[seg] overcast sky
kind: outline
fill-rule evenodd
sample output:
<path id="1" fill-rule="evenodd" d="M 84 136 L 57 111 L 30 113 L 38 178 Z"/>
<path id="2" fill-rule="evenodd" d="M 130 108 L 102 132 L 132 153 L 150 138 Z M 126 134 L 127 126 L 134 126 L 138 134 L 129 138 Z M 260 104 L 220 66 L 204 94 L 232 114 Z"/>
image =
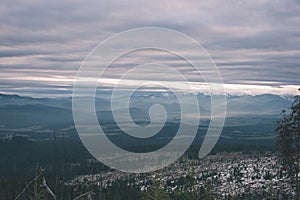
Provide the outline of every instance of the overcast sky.
<path id="1" fill-rule="evenodd" d="M 70 96 L 77 70 L 85 57 L 98 43 L 119 32 L 134 28 L 154 26 L 173 29 L 181 32 L 195 39 L 205 48 L 217 65 L 222 75 L 227 92 L 236 93 L 259 94 L 263 93 L 286 94 L 295 94 L 300 83 L 300 0 L 262 0 L 244 1 L 238 0 L 192 1 L 166 0 L 106 1 L 98 0 L 86 1 L 72 0 L 68 1 L 60 0 L 43 1 L 37 0 L 16 1 L 12 0 L 2 0 L 0 4 L 0 92 L 34 96 Z M 142 52 L 135 57 L 134 54 L 125 58 L 127 64 L 117 63 L 106 78 L 108 84 L 114 82 L 117 74 L 122 72 L 123 68 L 132 64 L 139 64 L 143 61 L 136 58 L 150 54 L 158 61 L 175 64 L 179 67 L 183 67 L 179 61 L 163 53 L 155 52 Z M 201 79 L 194 78 L 194 84 L 201 90 Z"/>

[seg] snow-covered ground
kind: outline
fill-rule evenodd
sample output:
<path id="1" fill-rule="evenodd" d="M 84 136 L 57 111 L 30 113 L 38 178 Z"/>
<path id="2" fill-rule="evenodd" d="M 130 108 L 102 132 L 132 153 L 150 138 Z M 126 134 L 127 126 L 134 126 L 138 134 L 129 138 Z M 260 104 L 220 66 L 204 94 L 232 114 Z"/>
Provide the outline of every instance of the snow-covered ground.
<path id="1" fill-rule="evenodd" d="M 201 187 L 207 187 L 217 196 L 221 198 L 229 195 L 233 196 L 247 194 L 264 194 L 271 195 L 278 197 L 282 194 L 294 194 L 290 186 L 285 172 L 278 162 L 275 154 L 269 153 L 257 154 L 259 153 L 245 154 L 239 153 L 220 153 L 208 156 L 204 159 L 200 160 L 190 160 L 184 158 L 162 170 L 151 173 L 143 174 L 130 174 L 117 171 L 110 171 L 92 175 L 86 175 L 80 176 L 66 183 L 71 185 L 84 184 L 95 184 L 101 187 L 109 187 L 115 180 L 128 180 L 128 185 L 134 185 L 140 187 L 142 191 L 147 189 L 154 179 L 159 181 L 162 188 L 171 193 L 175 190 L 187 191 L 194 190 Z"/>

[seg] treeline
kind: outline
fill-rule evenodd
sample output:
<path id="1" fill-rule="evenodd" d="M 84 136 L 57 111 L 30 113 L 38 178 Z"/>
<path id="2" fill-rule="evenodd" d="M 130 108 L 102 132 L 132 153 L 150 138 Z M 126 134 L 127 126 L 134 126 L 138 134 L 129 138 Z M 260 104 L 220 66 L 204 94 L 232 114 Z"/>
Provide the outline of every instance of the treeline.
<path id="1" fill-rule="evenodd" d="M 37 163 L 45 171 L 44 175 L 49 185 L 57 194 L 64 193 L 66 189 L 63 183 L 67 180 L 77 175 L 83 174 L 98 173 L 102 172 L 108 168 L 99 162 L 94 161 L 81 143 L 79 139 L 75 137 L 66 138 L 58 137 L 54 140 L 36 141 L 29 140 L 27 137 L 15 135 L 8 138 L 2 138 L 0 141 L 0 199 L 14 199 L 21 190 L 25 187 L 25 183 L 30 181 L 35 176 Z"/>
<path id="2" fill-rule="evenodd" d="M 95 174 L 109 170 L 108 168 L 99 162 L 94 160 L 82 144 L 77 135 L 67 136 L 54 134 L 52 139 L 35 141 L 23 136 L 13 135 L 9 137 L 1 137 L 0 142 L 0 199 L 13 199 L 22 191 L 25 186 L 36 174 L 36 167 L 37 165 L 44 170 L 43 175 L 47 181 L 47 183 L 56 195 L 62 199 L 71 199 L 92 190 L 97 199 L 120 199 L 118 198 L 126 199 L 126 195 L 130 199 L 139 199 L 144 193 L 140 192 L 140 189 L 128 185 L 126 182 L 118 181 L 111 187 L 99 189 L 98 187 L 85 185 L 75 186 L 65 185 L 64 183 L 78 175 Z M 270 149 L 260 146 L 255 146 L 247 147 L 231 145 L 226 145 L 218 144 L 212 152 L 213 153 L 220 151 L 236 151 L 253 149 L 253 151 L 257 150 L 261 151 Z M 185 154 L 190 158 L 197 158 L 197 153 L 200 147 L 199 145 L 193 145 Z M 186 199 L 186 195 L 197 196 L 195 192 L 175 193 L 169 198 L 176 199 Z M 143 151 L 148 151 L 156 147 L 150 146 L 145 146 Z M 200 192 L 206 194 L 206 192 L 202 191 Z M 192 197 L 187 198 L 191 199 Z"/>

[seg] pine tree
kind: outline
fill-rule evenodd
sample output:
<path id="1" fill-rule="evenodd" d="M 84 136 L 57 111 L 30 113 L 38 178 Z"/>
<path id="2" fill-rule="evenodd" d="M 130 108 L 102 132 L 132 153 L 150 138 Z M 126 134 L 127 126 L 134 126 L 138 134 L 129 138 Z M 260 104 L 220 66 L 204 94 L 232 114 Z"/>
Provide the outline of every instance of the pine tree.
<path id="1" fill-rule="evenodd" d="M 286 169 L 292 185 L 295 190 L 296 194 L 296 199 L 300 199 L 300 185 L 299 181 L 300 157 L 300 96 L 298 95 L 294 97 L 294 101 L 292 105 L 291 110 L 288 112 L 284 110 L 283 112 L 283 118 L 279 122 L 276 130 L 278 133 L 277 146 L 279 150 L 279 159 L 284 167 Z"/>

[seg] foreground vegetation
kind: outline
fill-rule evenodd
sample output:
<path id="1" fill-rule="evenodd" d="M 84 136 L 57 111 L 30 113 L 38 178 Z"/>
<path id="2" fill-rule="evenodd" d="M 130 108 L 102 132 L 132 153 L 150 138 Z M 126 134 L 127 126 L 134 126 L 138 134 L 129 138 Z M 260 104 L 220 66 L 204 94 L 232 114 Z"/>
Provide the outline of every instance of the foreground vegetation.
<path id="1" fill-rule="evenodd" d="M 76 136 L 64 137 L 58 137 L 47 140 L 33 141 L 26 137 L 17 135 L 9 137 L 3 137 L 0 141 L 0 151 L 2 155 L 0 158 L 0 175 L 1 179 L 0 184 L 0 199 L 14 199 L 18 196 L 18 199 L 53 199 L 53 193 L 56 199 L 75 199 L 81 197 L 78 199 L 87 199 L 91 197 L 93 199 L 153 199 L 162 199 L 161 194 L 164 199 L 213 199 L 212 190 L 207 186 L 198 188 L 188 191 L 175 191 L 172 193 L 167 192 L 162 188 L 158 186 L 157 182 L 150 183 L 151 187 L 142 191 L 140 187 L 127 183 L 135 180 L 118 180 L 113 182 L 109 187 L 103 188 L 93 184 L 87 184 L 71 185 L 65 183 L 79 175 L 96 174 L 109 170 L 108 168 L 93 159 L 83 146 L 80 141 Z M 234 151 L 243 149 L 242 147 L 218 145 L 213 152 L 214 153 L 221 151 Z M 195 157 L 195 151 L 197 151 L 197 147 L 193 147 L 185 155 L 191 158 Z M 264 148 L 260 146 L 248 146 L 248 149 L 254 149 L 254 151 L 263 151 L 262 149 L 269 150 L 269 147 Z M 183 184 L 189 185 L 190 179 L 185 179 Z M 227 196 L 229 199 L 234 197 Z"/>

